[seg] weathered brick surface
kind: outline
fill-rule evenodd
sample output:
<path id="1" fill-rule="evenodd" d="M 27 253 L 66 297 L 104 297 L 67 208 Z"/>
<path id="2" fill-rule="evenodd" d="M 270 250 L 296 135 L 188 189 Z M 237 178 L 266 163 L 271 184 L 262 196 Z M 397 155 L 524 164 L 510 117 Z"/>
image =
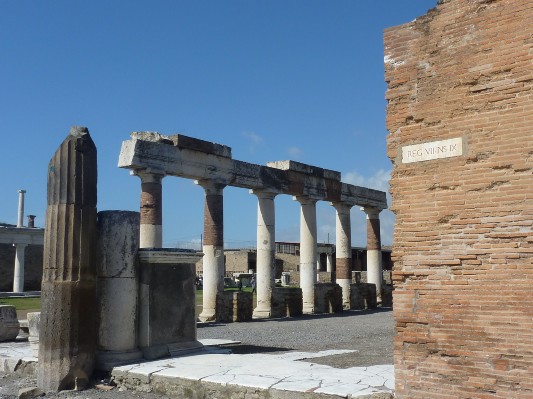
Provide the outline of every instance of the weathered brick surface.
<path id="1" fill-rule="evenodd" d="M 205 198 L 204 213 L 204 245 L 223 246 L 223 196 L 220 194 L 207 194 Z"/>
<path id="2" fill-rule="evenodd" d="M 397 328 L 395 342 L 396 396 L 403 398 L 533 398 L 533 388 L 533 119 L 533 2 L 526 0 L 445 0 L 426 15 L 412 22 L 385 30 L 385 55 L 388 109 L 387 114 L 388 154 L 394 165 L 391 181 L 392 207 L 397 216 L 393 251 L 394 269 L 394 316 Z M 464 140 L 463 156 L 406 164 L 401 163 L 402 146 L 458 137 Z"/>

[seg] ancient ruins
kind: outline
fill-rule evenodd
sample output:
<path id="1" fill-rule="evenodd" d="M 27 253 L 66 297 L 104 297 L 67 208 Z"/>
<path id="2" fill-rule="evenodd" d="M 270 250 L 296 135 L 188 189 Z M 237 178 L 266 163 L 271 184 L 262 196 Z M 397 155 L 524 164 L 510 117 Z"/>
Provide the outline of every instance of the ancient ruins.
<path id="1" fill-rule="evenodd" d="M 533 398 L 533 185 L 533 27 L 533 6 L 530 0 L 469 1 L 444 0 L 426 15 L 406 24 L 385 31 L 385 55 L 388 108 L 387 112 L 388 154 L 394 165 L 391 182 L 392 209 L 396 214 L 393 254 L 394 268 L 394 316 L 396 324 L 395 350 L 396 398 Z"/>
<path id="2" fill-rule="evenodd" d="M 204 285 L 202 321 L 216 320 L 216 295 L 223 291 L 224 264 L 223 247 L 223 189 L 228 185 L 247 189 L 258 198 L 257 246 L 257 306 L 254 312 L 254 317 L 270 317 L 274 291 L 275 213 L 274 199 L 276 195 L 285 194 L 293 196 L 301 205 L 300 252 L 300 285 L 302 292 L 304 313 L 313 313 L 315 309 L 315 291 L 317 256 L 316 201 L 328 201 L 334 206 L 337 214 L 337 282 L 342 288 L 343 303 L 349 308 L 351 281 L 351 248 L 350 209 L 354 206 L 363 207 L 368 219 L 367 252 L 368 282 L 376 285 L 377 296 L 381 295 L 382 272 L 381 267 L 381 246 L 379 232 L 379 212 L 387 207 L 385 193 L 340 182 L 340 173 L 292 161 L 271 162 L 264 166 L 233 160 L 230 147 L 180 135 L 166 136 L 151 132 L 132 133 L 131 139 L 123 143 L 118 166 L 131 169 L 133 174 L 141 178 L 141 213 L 140 248 L 158 248 L 162 246 L 162 180 L 166 175 L 194 179 L 205 191 L 203 263 Z"/>

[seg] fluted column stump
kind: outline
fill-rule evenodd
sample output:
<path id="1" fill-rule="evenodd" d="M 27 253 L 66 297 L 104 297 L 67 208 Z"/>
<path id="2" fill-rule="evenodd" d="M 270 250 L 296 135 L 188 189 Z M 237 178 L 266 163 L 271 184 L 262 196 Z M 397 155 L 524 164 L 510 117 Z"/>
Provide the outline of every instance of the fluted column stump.
<path id="1" fill-rule="evenodd" d="M 74 126 L 51 160 L 48 167 L 48 195 L 44 244 L 44 257 L 41 302 L 41 324 L 37 381 L 39 388 L 46 392 L 62 390 L 83 389 L 88 382 L 93 370 L 97 336 L 96 321 L 96 267 L 95 263 L 97 184 L 97 152 L 87 128 Z"/>
<path id="2" fill-rule="evenodd" d="M 225 265 L 224 260 L 223 219 L 223 193 L 224 185 L 211 180 L 204 180 L 195 182 L 204 188 L 205 192 L 204 215 L 203 260 L 203 307 L 199 319 L 204 322 L 216 320 L 216 305 L 218 293 L 223 292 L 224 288 L 223 282 Z"/>

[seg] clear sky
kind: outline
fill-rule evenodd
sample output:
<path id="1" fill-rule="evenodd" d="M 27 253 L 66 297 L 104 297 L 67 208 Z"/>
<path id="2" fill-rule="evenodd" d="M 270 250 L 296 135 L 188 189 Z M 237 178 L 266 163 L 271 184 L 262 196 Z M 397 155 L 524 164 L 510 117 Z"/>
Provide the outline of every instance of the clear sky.
<path id="1" fill-rule="evenodd" d="M 385 89 L 383 59 L 383 29 L 411 21 L 436 5 L 436 0 L 261 0 L 55 1 L 4 0 L 0 2 L 0 222 L 17 224 L 18 189 L 27 189 L 25 214 L 37 214 L 36 225 L 45 227 L 47 163 L 73 125 L 87 126 L 99 152 L 98 210 L 139 210 L 140 179 L 117 167 L 120 145 L 134 131 L 157 131 L 163 134 L 182 134 L 231 146 L 234 159 L 258 164 L 289 159 L 341 172 L 344 182 L 387 191 L 391 164 L 386 156 Z M 186 179 L 168 177 L 163 180 L 164 246 L 172 247 L 198 243 L 203 230 L 203 189 Z M 255 246 L 257 198 L 241 188 L 224 189 L 225 246 Z M 299 204 L 288 196 L 277 196 L 276 200 L 276 240 L 299 241 Z M 317 204 L 318 241 L 335 243 L 335 210 L 327 202 Z M 366 239 L 364 215 L 357 207 L 352 209 L 352 245 L 364 245 Z M 394 216 L 386 210 L 382 214 L 382 244 L 391 245 Z"/>

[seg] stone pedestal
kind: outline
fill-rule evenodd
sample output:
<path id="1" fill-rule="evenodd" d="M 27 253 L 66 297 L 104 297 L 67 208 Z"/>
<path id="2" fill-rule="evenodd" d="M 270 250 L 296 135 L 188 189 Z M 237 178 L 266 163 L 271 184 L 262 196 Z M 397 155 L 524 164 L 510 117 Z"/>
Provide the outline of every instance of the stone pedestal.
<path id="1" fill-rule="evenodd" d="M 335 313 L 343 311 L 343 305 L 342 288 L 338 284 L 332 283 L 320 283 L 315 285 L 315 313 Z"/>
<path id="2" fill-rule="evenodd" d="M 388 284 L 382 286 L 382 299 L 381 306 L 384 307 L 392 307 L 393 305 L 393 286 Z"/>
<path id="3" fill-rule="evenodd" d="M 11 305 L 0 305 L 0 341 L 9 341 L 14 340 L 17 336 L 19 332 L 20 326 L 17 316 L 15 307 Z"/>
<path id="4" fill-rule="evenodd" d="M 377 307 L 376 293 L 376 288 L 375 284 L 365 283 L 357 283 L 350 286 L 350 309 L 358 310 L 371 309 Z"/>
<path id="5" fill-rule="evenodd" d="M 253 310 L 253 295 L 251 292 L 225 291 L 217 295 L 217 321 L 225 323 L 232 322 L 240 322 L 252 320 Z"/>
<path id="6" fill-rule="evenodd" d="M 175 355 L 189 351 L 200 349 L 202 345 L 196 340 L 196 316 L 195 265 L 204 254 L 174 249 L 139 249 L 140 271 L 139 324 L 139 345 L 145 358 L 150 359 Z"/>
<path id="7" fill-rule="evenodd" d="M 139 213 L 128 211 L 104 211 L 98 213 L 97 266 L 97 290 L 99 319 L 98 344 L 95 367 L 101 370 L 110 370 L 116 366 L 142 358 L 142 352 L 138 349 L 137 328 L 138 290 L 138 265 L 137 254 L 139 247 Z"/>
<path id="8" fill-rule="evenodd" d="M 274 318 L 302 316 L 303 312 L 303 306 L 302 289 L 295 287 L 275 287 L 272 292 L 272 317 Z"/>
<path id="9" fill-rule="evenodd" d="M 41 312 L 28 312 L 27 315 L 28 327 L 29 331 L 28 342 L 29 342 L 33 357 L 38 358 L 39 350 L 39 340 L 40 320 Z"/>

